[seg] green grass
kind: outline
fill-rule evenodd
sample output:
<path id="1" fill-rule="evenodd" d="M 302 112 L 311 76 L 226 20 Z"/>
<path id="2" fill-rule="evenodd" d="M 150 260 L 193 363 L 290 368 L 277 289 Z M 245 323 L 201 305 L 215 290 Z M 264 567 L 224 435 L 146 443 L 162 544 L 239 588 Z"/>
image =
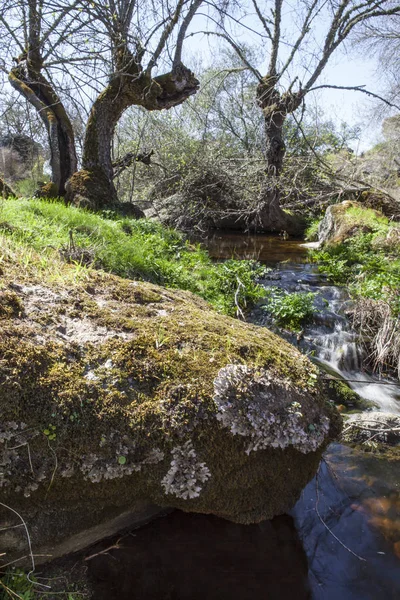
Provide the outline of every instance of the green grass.
<path id="1" fill-rule="evenodd" d="M 310 223 L 305 231 L 304 235 L 307 242 L 314 242 L 318 240 L 318 232 L 319 226 L 321 219 L 313 219 Z"/>
<path id="2" fill-rule="evenodd" d="M 0 234 L 11 249 L 18 254 L 20 262 L 34 261 L 39 269 L 47 267 L 49 262 L 56 261 L 61 257 L 74 263 L 76 269 L 84 276 L 85 265 L 94 268 L 99 268 L 125 278 L 145 280 L 168 287 L 189 290 L 205 298 L 218 310 L 226 314 L 235 315 L 239 305 L 242 310 L 262 297 L 263 290 L 255 281 L 264 268 L 253 261 L 230 260 L 219 264 L 213 262 L 206 251 L 192 244 L 176 231 L 147 220 L 133 220 L 108 211 L 103 216 L 57 202 L 34 199 L 10 199 L 0 204 Z"/>
<path id="3" fill-rule="evenodd" d="M 314 260 L 318 261 L 320 270 L 326 274 L 331 281 L 341 284 L 347 284 L 353 297 L 364 297 L 388 302 L 394 315 L 400 315 L 400 231 L 399 224 L 390 222 L 386 217 L 377 215 L 373 210 L 352 207 L 346 211 L 346 219 L 360 228 L 359 232 L 348 238 L 342 243 L 326 247 L 312 253 Z M 362 231 L 363 227 L 368 228 L 368 232 Z"/>

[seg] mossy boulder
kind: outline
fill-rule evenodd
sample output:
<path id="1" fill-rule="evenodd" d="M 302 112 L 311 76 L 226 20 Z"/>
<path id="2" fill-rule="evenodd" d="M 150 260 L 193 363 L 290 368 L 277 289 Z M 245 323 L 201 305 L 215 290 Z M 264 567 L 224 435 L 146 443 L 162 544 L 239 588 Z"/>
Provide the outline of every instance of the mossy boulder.
<path id="1" fill-rule="evenodd" d="M 48 199 L 56 198 L 60 195 L 58 187 L 56 183 L 52 182 L 46 182 L 48 183 L 43 183 L 39 184 L 39 187 L 35 193 L 35 197 L 42 198 L 50 198 Z"/>
<path id="2" fill-rule="evenodd" d="M 43 278 L 16 281 L 15 275 L 3 274 L 2 294 L 5 304 L 0 324 L 0 485 L 2 494 L 0 546 L 7 562 L 27 555 L 27 539 L 20 518 L 26 522 L 38 562 L 77 549 L 134 522 L 140 522 L 160 510 L 175 507 L 188 511 L 211 513 L 239 523 L 253 523 L 287 511 L 316 471 L 324 448 L 340 432 L 341 418 L 326 398 L 319 383 L 317 369 L 293 347 L 264 328 L 253 326 L 214 312 L 207 303 L 187 292 L 173 291 L 149 284 L 123 280 L 100 272 L 88 272 L 83 282 L 55 287 Z"/>
<path id="3" fill-rule="evenodd" d="M 367 209 L 359 203 L 350 201 L 344 201 L 344 202 L 332 205 L 327 208 L 325 215 L 320 223 L 318 231 L 318 236 L 319 242 L 323 245 L 329 245 L 340 244 L 350 237 L 354 237 L 360 233 L 370 233 L 376 230 L 379 226 L 379 222 L 385 219 L 382 213 L 372 209 Z"/>

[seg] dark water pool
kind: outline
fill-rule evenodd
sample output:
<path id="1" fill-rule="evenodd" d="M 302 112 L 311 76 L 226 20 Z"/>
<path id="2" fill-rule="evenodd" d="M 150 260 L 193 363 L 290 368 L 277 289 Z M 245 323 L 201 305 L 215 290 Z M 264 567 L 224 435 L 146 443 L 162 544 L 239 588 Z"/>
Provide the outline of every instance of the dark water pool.
<path id="1" fill-rule="evenodd" d="M 308 582 L 307 558 L 293 524 L 293 519 L 286 515 L 255 525 L 238 525 L 212 516 L 191 514 L 177 511 L 157 520 L 121 539 L 120 548 L 87 561 L 89 577 L 97 600 L 262 600 L 305 600 L 311 597 Z M 94 553 L 104 547 L 104 543 L 90 550 Z"/>
<path id="2" fill-rule="evenodd" d="M 288 261 L 292 263 L 299 263 L 306 262 L 308 250 L 303 241 L 293 238 L 285 240 L 280 236 L 276 235 L 245 235 L 241 233 L 229 232 L 216 232 L 196 240 L 201 242 L 207 249 L 212 257 L 216 259 L 227 259 L 231 258 L 244 259 L 252 259 L 257 260 L 268 266 L 276 266 L 277 262 Z"/>

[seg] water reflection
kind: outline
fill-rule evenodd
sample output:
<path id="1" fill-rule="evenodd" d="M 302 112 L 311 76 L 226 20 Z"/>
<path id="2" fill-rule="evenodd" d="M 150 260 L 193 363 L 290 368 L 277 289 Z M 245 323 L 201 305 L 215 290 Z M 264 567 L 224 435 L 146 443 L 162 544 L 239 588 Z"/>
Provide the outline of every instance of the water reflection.
<path id="1" fill-rule="evenodd" d="M 157 520 L 123 538 L 120 543 L 120 549 L 110 551 L 109 555 L 101 555 L 87 562 L 96 600 L 304 600 L 310 598 L 307 579 L 307 560 L 290 516 L 283 516 L 255 525 L 238 525 L 212 516 L 177 512 Z M 102 547 L 98 546 L 89 552 L 94 553 Z"/>
<path id="2" fill-rule="evenodd" d="M 244 235 L 243 233 L 227 232 L 217 232 L 200 239 L 196 239 L 206 246 L 208 251 L 213 258 L 218 259 L 227 259 L 231 258 L 244 259 L 252 259 L 257 260 L 269 266 L 274 266 L 281 261 L 288 261 L 296 263 L 301 262 L 306 262 L 307 258 L 307 249 L 301 241 L 294 239 L 285 240 L 281 237 L 277 235 Z"/>
<path id="3" fill-rule="evenodd" d="M 398 461 L 389 462 L 364 453 L 359 453 L 341 445 L 336 444 L 330 446 L 320 467 L 319 474 L 304 490 L 301 498 L 292 512 L 309 561 L 309 574 L 313 600 L 398 600 L 400 596 L 400 483 L 399 479 L 400 465 Z"/>

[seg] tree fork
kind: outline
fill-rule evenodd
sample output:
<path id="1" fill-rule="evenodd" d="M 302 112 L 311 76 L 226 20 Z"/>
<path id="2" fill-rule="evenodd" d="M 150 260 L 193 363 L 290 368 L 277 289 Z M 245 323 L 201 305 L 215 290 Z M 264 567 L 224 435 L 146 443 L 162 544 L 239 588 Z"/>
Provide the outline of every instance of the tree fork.
<path id="1" fill-rule="evenodd" d="M 91 110 L 85 134 L 82 164 L 82 170 L 71 177 L 67 185 L 67 200 L 95 208 L 118 203 L 117 193 L 113 181 L 115 173 L 111 155 L 111 145 L 115 128 L 124 111 L 131 106 L 141 106 L 150 111 L 168 109 L 184 102 L 187 98 L 196 93 L 199 87 L 199 82 L 192 72 L 180 62 L 170 72 L 153 78 L 142 70 L 133 56 L 126 48 L 123 54 L 123 64 L 125 71 L 118 71 L 112 78 L 109 84 L 96 99 Z M 100 188 L 96 183 L 96 176 L 102 181 Z"/>

